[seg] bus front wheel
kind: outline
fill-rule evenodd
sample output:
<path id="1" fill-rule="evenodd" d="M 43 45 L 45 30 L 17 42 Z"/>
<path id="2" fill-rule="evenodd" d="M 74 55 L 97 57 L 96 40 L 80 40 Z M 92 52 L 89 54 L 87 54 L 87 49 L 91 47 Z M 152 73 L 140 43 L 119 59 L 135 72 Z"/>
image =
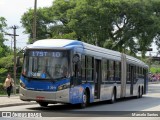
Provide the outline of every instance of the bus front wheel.
<path id="1" fill-rule="evenodd" d="M 88 95 L 86 91 L 83 93 L 82 99 L 82 103 L 80 105 L 81 108 L 85 108 L 87 106 L 88 100 Z"/>

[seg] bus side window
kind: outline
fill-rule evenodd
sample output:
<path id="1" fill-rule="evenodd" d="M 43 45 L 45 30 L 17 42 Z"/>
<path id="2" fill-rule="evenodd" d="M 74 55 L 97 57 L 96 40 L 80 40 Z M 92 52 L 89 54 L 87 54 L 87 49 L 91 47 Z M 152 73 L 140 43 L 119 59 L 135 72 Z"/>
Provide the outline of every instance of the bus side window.
<path id="1" fill-rule="evenodd" d="M 73 63 L 73 71 L 74 73 L 71 81 L 73 82 L 70 84 L 77 85 L 78 85 L 82 83 L 82 80 L 81 75 L 82 77 L 81 73 L 81 69 L 82 67 L 81 66 L 81 62 L 80 61 L 77 63 Z"/>
<path id="2" fill-rule="evenodd" d="M 86 82 L 86 73 L 85 60 L 85 55 L 82 55 L 81 60 L 81 73 L 82 83 L 85 82 Z"/>

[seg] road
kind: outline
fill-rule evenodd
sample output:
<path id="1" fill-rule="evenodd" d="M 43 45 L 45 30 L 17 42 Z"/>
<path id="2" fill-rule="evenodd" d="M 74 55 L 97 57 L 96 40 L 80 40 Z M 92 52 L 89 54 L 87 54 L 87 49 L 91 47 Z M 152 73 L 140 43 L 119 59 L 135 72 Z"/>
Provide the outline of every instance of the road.
<path id="1" fill-rule="evenodd" d="M 91 118 L 96 120 L 103 119 L 107 117 L 110 120 L 122 120 L 120 119 L 127 120 L 144 120 L 142 119 L 149 120 L 159 120 L 160 118 L 160 84 L 150 84 L 149 87 L 148 94 L 139 99 L 134 98 L 122 99 L 113 104 L 109 104 L 108 101 L 91 104 L 91 105 L 84 109 L 79 109 L 78 106 L 67 105 L 59 104 L 52 105 L 52 104 L 47 107 L 41 107 L 37 104 L 31 105 L 17 106 L 2 108 L 0 108 L 0 111 L 14 111 L 17 113 L 27 112 L 32 113 L 34 112 L 43 116 L 52 116 L 47 118 L 48 119 L 60 119 L 58 120 L 64 119 L 65 116 L 65 120 L 71 120 L 70 116 L 74 119 L 73 117 L 78 117 L 79 120 L 84 119 L 86 120 Z M 140 116 L 138 117 L 132 117 L 134 116 Z"/>

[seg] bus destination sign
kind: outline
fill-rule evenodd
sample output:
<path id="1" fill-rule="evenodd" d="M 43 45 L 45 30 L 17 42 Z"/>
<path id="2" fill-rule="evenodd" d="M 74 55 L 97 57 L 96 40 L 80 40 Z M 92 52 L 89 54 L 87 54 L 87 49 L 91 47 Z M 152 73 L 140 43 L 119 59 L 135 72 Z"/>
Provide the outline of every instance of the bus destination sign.
<path id="1" fill-rule="evenodd" d="M 59 58 L 64 56 L 64 54 L 63 56 L 64 52 L 55 52 L 41 51 L 30 51 L 30 56 L 35 57 L 52 57 Z"/>

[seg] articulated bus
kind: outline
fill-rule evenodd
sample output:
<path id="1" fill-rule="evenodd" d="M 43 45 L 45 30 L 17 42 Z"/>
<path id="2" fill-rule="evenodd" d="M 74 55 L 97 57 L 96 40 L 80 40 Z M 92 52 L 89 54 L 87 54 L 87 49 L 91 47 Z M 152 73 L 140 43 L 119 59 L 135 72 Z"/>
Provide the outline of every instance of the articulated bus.
<path id="1" fill-rule="evenodd" d="M 109 101 L 113 103 L 120 98 L 124 98 L 134 96 L 140 99 L 144 93 L 145 95 L 147 91 L 148 79 L 148 67 L 145 63 L 138 59 L 122 53 L 116 51 L 110 50 L 75 40 L 61 39 L 46 39 L 42 40 L 39 40 L 32 44 L 27 46 L 24 52 L 24 61 L 23 63 L 22 74 L 20 78 L 20 99 L 24 101 L 35 101 L 41 106 L 48 106 L 48 104 L 63 103 L 75 104 L 79 104 L 83 108 L 87 106 L 90 103 L 101 101 Z"/>

